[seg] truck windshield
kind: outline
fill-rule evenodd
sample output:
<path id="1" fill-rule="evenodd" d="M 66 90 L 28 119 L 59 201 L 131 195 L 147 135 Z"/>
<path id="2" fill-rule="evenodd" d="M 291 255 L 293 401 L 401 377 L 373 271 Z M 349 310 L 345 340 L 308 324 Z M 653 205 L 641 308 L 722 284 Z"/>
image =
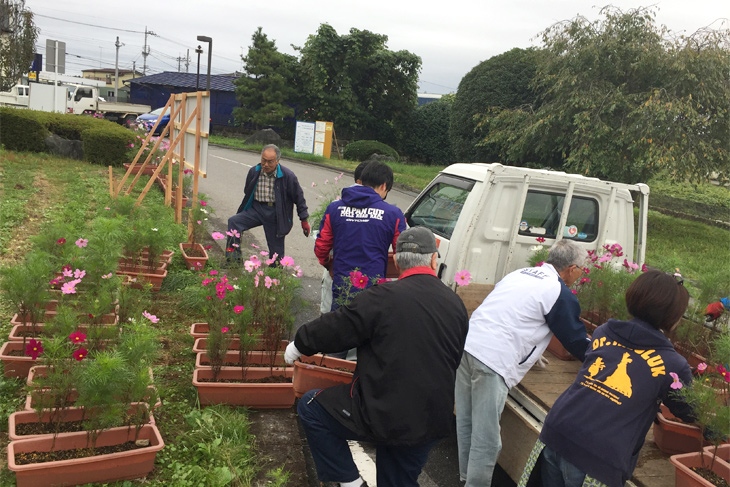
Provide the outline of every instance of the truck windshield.
<path id="1" fill-rule="evenodd" d="M 448 176 L 442 174 L 432 184 L 419 200 L 414 204 L 406 215 L 409 226 L 423 225 L 427 227 L 437 234 L 445 238 L 450 239 L 467 198 L 474 185 L 474 181 Z"/>
<path id="2" fill-rule="evenodd" d="M 537 236 L 552 238 L 557 237 L 565 195 L 536 191 L 528 191 L 523 210 L 519 232 L 520 235 Z M 598 226 L 598 202 L 591 198 L 573 196 L 571 202 L 567 219 L 562 233 L 564 238 L 574 239 L 589 242 L 596 239 Z"/>

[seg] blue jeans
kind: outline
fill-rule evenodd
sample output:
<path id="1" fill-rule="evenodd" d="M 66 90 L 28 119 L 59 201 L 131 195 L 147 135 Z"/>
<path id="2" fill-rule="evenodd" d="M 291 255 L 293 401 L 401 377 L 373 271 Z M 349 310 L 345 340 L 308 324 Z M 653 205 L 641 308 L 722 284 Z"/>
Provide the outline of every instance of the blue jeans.
<path id="1" fill-rule="evenodd" d="M 494 468 L 501 449 L 500 419 L 507 397 L 508 389 L 501 376 L 467 352 L 464 352 L 456 374 L 455 395 L 456 428 L 459 459 L 459 471 L 461 479 L 466 481 L 466 487 L 490 487 Z"/>
<path id="2" fill-rule="evenodd" d="M 306 393 L 299 401 L 297 411 L 307 437 L 308 445 L 315 463 L 318 477 L 321 482 L 349 482 L 355 480 L 360 476 L 346 440 L 368 441 L 368 438 L 355 434 L 330 415 L 313 397 L 322 389 L 316 389 Z M 413 446 L 396 446 L 384 444 L 376 444 L 377 487 L 418 487 L 417 480 L 435 441 L 423 445 Z"/>
<path id="3" fill-rule="evenodd" d="M 228 219 L 228 226 L 227 230 L 235 229 L 241 234 L 245 231 L 259 226 L 263 226 L 269 253 L 269 259 L 274 253 L 278 254 L 277 260 L 284 256 L 284 250 L 285 236 L 277 237 L 276 226 L 277 219 L 276 214 L 276 207 L 254 200 L 250 208 L 234 215 Z M 234 247 L 233 244 L 240 245 L 240 238 L 231 237 L 229 236 L 226 243 L 226 249 L 234 249 L 230 252 L 226 252 L 228 260 L 240 260 L 242 257 L 240 247 Z"/>
<path id="4" fill-rule="evenodd" d="M 541 478 L 543 487 L 582 487 L 586 474 L 553 451 L 549 447 L 545 446 L 542 453 Z"/>

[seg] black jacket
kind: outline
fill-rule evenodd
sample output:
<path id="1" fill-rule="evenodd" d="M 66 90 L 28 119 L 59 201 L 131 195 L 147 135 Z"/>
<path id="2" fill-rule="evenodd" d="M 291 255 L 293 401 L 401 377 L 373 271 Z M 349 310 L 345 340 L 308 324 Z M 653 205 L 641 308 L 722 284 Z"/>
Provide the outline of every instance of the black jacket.
<path id="1" fill-rule="evenodd" d="M 309 215 L 302 189 L 295 174 L 290 170 L 279 164 L 277 168 L 276 180 L 274 184 L 275 198 L 275 205 L 277 220 L 277 237 L 287 236 L 293 225 L 293 205 L 297 205 L 297 213 L 300 221 L 306 221 Z M 236 213 L 240 213 L 250 208 L 253 202 L 255 190 L 261 171 L 261 163 L 250 169 L 247 175 L 244 191 L 244 197 Z"/>
<path id="2" fill-rule="evenodd" d="M 662 402 L 679 418 L 689 421 L 693 419 L 690 407 L 677 397 L 669 394 L 673 380 L 670 373 L 676 373 L 683 383 L 688 384 L 692 379 L 690 368 L 686 360 L 675 351 L 670 341 L 659 331 L 639 319 L 633 319 L 627 322 L 611 320 L 596 329 L 581 368 L 575 381 L 557 400 L 547 416 L 540 437 L 547 446 L 584 472 L 611 487 L 622 486 L 631 477 L 647 432 Z"/>
<path id="3" fill-rule="evenodd" d="M 419 267 L 405 272 L 399 280 L 379 284 L 357 295 L 351 303 L 300 327 L 295 338 L 295 345 L 305 356 L 320 352 L 331 353 L 357 347 L 358 360 L 352 383 L 325 389 L 315 397 L 329 413 L 347 428 L 374 441 L 394 445 L 417 445 L 448 436 L 451 431 L 453 419 L 455 373 L 460 361 L 468 326 L 468 315 L 460 298 L 437 278 L 429 268 Z"/>

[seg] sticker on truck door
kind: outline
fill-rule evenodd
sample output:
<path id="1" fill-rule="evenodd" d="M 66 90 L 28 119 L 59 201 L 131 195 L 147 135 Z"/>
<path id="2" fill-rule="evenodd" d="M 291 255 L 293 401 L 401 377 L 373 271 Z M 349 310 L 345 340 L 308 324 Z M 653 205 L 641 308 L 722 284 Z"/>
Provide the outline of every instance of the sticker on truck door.
<path id="1" fill-rule="evenodd" d="M 578 228 L 574 225 L 570 225 L 572 226 L 568 226 L 564 227 L 564 229 L 563 236 L 571 238 L 576 236 L 578 232 Z"/>

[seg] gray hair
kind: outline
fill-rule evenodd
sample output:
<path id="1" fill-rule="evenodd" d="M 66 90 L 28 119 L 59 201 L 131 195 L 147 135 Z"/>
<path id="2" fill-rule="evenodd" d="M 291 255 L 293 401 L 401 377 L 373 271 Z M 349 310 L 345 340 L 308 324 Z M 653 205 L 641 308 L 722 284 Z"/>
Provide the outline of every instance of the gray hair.
<path id="1" fill-rule="evenodd" d="M 570 240 L 562 239 L 554 244 L 550 249 L 546 262 L 552 265 L 559 273 L 564 269 L 573 265 L 581 266 L 585 263 L 586 257 L 586 251 L 574 242 Z"/>
<path id="2" fill-rule="evenodd" d="M 394 258 L 397 265 L 401 272 L 405 271 L 412 268 L 422 266 L 430 267 L 433 253 L 396 252 Z"/>
<path id="3" fill-rule="evenodd" d="M 270 149 L 274 150 L 276 154 L 276 158 L 277 162 L 280 158 L 281 154 L 279 147 L 274 144 L 269 144 L 263 147 L 261 155 L 262 155 L 262 157 L 264 152 Z"/>

